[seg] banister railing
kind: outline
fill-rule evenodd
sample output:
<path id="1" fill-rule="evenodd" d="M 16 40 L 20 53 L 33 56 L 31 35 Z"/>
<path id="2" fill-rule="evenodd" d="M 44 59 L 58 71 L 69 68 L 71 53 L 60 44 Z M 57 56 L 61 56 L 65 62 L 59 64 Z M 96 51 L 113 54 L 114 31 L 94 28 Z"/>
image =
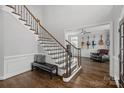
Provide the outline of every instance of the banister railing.
<path id="1" fill-rule="evenodd" d="M 73 60 L 75 62 L 77 62 L 77 67 L 78 69 L 81 65 L 81 49 L 76 47 L 77 46 L 75 46 L 70 42 L 68 40 L 64 40 L 66 41 L 66 45 L 68 46 L 67 50 L 68 48 L 68 55 L 70 55 L 70 59 L 69 57 L 70 61 Z M 70 72 L 68 73 L 73 73 L 70 69 Z M 72 64 L 68 65 L 71 66 L 71 65 Z M 71 68 L 70 66 L 69 68 Z"/>

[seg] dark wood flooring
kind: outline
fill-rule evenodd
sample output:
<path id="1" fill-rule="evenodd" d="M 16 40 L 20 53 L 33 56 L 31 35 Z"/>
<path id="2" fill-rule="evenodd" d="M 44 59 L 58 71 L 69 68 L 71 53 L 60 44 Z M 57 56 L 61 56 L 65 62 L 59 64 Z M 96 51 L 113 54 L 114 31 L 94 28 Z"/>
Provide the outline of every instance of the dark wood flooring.
<path id="1" fill-rule="evenodd" d="M 52 80 L 49 77 L 49 76 L 46 72 L 37 70 L 36 71 L 32 71 L 26 72 L 22 74 L 18 75 L 0 82 L 0 87 L 3 88 L 41 88 L 39 87 L 44 88 L 115 88 L 116 86 L 115 82 L 110 80 L 109 77 L 109 62 L 103 63 L 94 62 L 89 59 L 85 58 L 82 58 L 82 70 L 78 73 L 79 75 L 74 78 L 68 83 L 63 82 L 61 77 L 57 76 L 54 76 Z"/>

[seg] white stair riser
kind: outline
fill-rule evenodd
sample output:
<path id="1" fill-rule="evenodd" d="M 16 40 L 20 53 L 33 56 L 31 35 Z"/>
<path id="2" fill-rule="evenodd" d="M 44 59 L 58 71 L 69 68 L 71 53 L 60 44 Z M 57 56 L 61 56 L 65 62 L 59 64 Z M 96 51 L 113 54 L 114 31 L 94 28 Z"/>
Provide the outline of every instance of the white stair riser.
<path id="1" fill-rule="evenodd" d="M 54 50 L 54 49 L 59 49 L 55 47 L 44 47 L 45 50 L 48 50 L 49 49 L 51 50 L 53 49 Z M 60 49 L 60 48 L 59 48 Z"/>
<path id="2" fill-rule="evenodd" d="M 62 61 L 66 59 L 66 57 L 64 57 L 62 58 L 56 59 L 55 62 L 57 62 Z"/>
<path id="3" fill-rule="evenodd" d="M 56 50 L 54 51 L 48 51 L 49 55 L 51 53 L 60 53 L 60 52 L 65 54 L 66 53 L 61 50 Z"/>

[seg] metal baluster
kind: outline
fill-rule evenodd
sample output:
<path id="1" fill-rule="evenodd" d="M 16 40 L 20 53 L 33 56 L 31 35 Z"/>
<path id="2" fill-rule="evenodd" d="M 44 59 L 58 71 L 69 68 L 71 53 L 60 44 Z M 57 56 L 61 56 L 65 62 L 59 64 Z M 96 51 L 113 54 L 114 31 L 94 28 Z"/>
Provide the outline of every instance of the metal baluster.
<path id="1" fill-rule="evenodd" d="M 123 55 L 122 68 L 122 75 L 124 79 L 124 37 L 121 37 L 123 38 L 123 43 L 122 50 L 123 48 L 122 52 L 123 50 Z M 123 26 L 123 36 L 124 36 L 124 23 L 122 24 Z"/>
<path id="2" fill-rule="evenodd" d="M 21 5 L 21 19 L 23 19 L 23 10 L 22 12 L 23 9 Z"/>
<path id="3" fill-rule="evenodd" d="M 34 25 L 33 29 L 35 32 L 35 25 L 36 27 L 35 20 L 33 18 L 33 25 Z"/>
<path id="4" fill-rule="evenodd" d="M 29 24 L 27 25 L 31 25 L 31 16 L 29 14 Z"/>
<path id="5" fill-rule="evenodd" d="M 28 24 L 28 11 L 26 11 L 26 17 L 25 17 L 27 21 L 26 22 L 27 26 Z"/>
<path id="6" fill-rule="evenodd" d="M 39 22 L 36 22 L 36 34 L 38 34 L 38 28 Z"/>
<path id="7" fill-rule="evenodd" d="M 40 21 L 38 19 L 37 28 L 37 34 L 41 33 L 40 32 L 40 27 L 39 29 L 40 26 L 39 25 Z"/>
<path id="8" fill-rule="evenodd" d="M 119 31 L 120 39 L 119 37 L 120 41 L 119 39 L 120 43 L 120 47 L 119 45 L 120 49 L 119 60 L 120 58 L 119 62 L 120 60 L 119 65 L 119 83 L 121 83 L 121 24 L 120 27 Z"/>
<path id="9" fill-rule="evenodd" d="M 65 55 L 62 60 L 63 62 L 63 66 L 65 70 L 65 56 L 67 55 Z M 61 52 L 64 52 L 64 49 L 62 49 L 63 51 Z"/>
<path id="10" fill-rule="evenodd" d="M 80 67 L 81 65 L 81 48 L 80 50 Z"/>
<path id="11" fill-rule="evenodd" d="M 15 4 L 15 12 L 16 14 L 16 10 L 17 6 Z"/>
<path id="12" fill-rule="evenodd" d="M 60 52 L 59 47 L 56 48 L 58 48 L 57 52 L 58 56 L 58 61 L 59 63 L 61 58 L 59 57 L 60 55 L 59 50 Z M 56 45 L 57 45 L 57 44 L 56 43 Z M 60 63 L 59 64 L 60 66 Z"/>
<path id="13" fill-rule="evenodd" d="M 17 10 L 18 14 L 20 14 L 19 9 L 19 4 L 18 6 L 18 12 Z"/>
<path id="14" fill-rule="evenodd" d="M 34 31 L 36 31 L 36 22 L 33 18 L 34 22 Z"/>
<path id="15" fill-rule="evenodd" d="M 31 18 L 31 30 L 33 26 L 32 20 L 32 16 Z"/>
<path id="16" fill-rule="evenodd" d="M 34 20 L 32 16 L 32 28 L 34 31 Z"/>
<path id="17" fill-rule="evenodd" d="M 26 11 L 23 5 L 22 7 L 23 15 L 23 19 L 26 20 Z"/>

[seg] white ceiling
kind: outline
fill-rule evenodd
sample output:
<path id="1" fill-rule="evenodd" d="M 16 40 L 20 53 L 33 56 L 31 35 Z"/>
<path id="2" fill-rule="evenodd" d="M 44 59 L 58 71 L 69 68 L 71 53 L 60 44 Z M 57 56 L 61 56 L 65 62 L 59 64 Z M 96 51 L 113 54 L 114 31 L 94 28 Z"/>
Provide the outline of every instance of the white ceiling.
<path id="1" fill-rule="evenodd" d="M 45 6 L 47 5 L 43 6 L 42 5 L 43 23 L 43 24 L 50 32 L 51 33 L 61 42 L 65 42 L 61 40 L 64 40 L 64 36 L 65 36 L 64 30 L 67 29 L 78 27 L 83 27 L 85 25 L 90 25 L 94 24 L 101 23 L 108 21 L 112 21 L 111 17 L 112 19 L 112 17 L 117 14 L 113 11 L 118 11 L 118 6 L 116 6 L 116 10 L 115 10 L 115 6 L 113 5 L 52 5 L 54 6 L 50 5 Z"/>
<path id="2" fill-rule="evenodd" d="M 44 16 L 44 19 L 46 22 L 51 24 L 60 26 L 66 28 L 79 26 L 87 24 L 91 24 L 96 23 L 100 21 L 105 20 L 107 16 L 109 16 L 113 8 L 113 6 L 111 5 L 81 5 L 83 6 L 79 5 L 75 5 L 71 6 L 73 5 L 69 6 L 70 5 L 66 6 L 67 5 L 60 6 L 56 5 L 58 6 L 52 6 L 48 5 L 50 6 L 44 6 L 44 14 L 43 12 Z"/>

